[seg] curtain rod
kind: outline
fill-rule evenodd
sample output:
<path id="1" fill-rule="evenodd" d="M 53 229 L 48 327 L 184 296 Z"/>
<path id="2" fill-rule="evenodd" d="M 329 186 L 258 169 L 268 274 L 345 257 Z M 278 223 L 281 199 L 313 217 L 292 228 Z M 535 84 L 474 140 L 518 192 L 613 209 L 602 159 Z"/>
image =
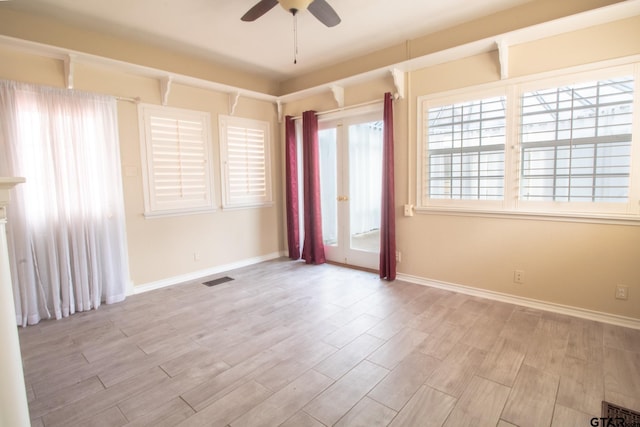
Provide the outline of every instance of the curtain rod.
<path id="1" fill-rule="evenodd" d="M 362 103 L 348 106 L 334 109 L 320 112 L 316 112 L 317 117 L 318 116 L 347 110 L 366 106 L 375 104 L 380 102 L 384 102 L 384 99 L 380 100 L 375 100 Z M 298 120 L 302 118 L 302 116 L 295 116 L 291 118 L 294 120 Z"/>
<path id="2" fill-rule="evenodd" d="M 114 98 L 118 101 L 120 101 L 131 102 L 137 104 L 141 102 L 141 98 L 139 97 L 132 97 L 134 98 L 128 97 L 123 97 L 117 96 Z"/>

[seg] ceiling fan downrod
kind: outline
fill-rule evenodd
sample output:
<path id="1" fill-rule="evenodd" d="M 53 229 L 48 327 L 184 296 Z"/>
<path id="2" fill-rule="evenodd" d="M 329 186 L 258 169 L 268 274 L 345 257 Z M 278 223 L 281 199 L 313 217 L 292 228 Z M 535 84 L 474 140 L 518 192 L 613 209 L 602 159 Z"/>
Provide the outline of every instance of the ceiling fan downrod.
<path id="1" fill-rule="evenodd" d="M 293 17 L 293 25 L 294 47 L 294 64 L 297 64 L 298 46 L 298 40 L 297 19 L 297 14 L 298 10 L 296 9 L 291 9 L 290 11 Z"/>
<path id="2" fill-rule="evenodd" d="M 333 8 L 327 2 L 327 0 L 260 0 L 240 18 L 242 21 L 251 22 L 259 18 L 269 11 L 278 4 L 293 16 L 294 56 L 294 64 L 297 64 L 298 45 L 297 24 L 297 15 L 299 11 L 309 10 L 310 13 L 322 23 L 328 27 L 332 27 L 337 25 L 342 21 Z"/>

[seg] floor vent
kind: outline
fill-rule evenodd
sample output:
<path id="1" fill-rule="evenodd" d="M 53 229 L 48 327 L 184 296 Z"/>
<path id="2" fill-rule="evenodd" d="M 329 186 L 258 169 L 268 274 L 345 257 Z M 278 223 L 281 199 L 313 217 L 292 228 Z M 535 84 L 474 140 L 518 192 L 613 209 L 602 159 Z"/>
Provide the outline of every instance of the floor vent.
<path id="1" fill-rule="evenodd" d="M 640 426 L 640 413 L 605 401 L 602 401 L 602 418 L 612 419 L 616 426 Z"/>
<path id="2" fill-rule="evenodd" d="M 210 287 L 234 280 L 233 278 L 226 276 L 224 277 L 219 278 L 209 281 L 203 283 L 203 284 Z"/>

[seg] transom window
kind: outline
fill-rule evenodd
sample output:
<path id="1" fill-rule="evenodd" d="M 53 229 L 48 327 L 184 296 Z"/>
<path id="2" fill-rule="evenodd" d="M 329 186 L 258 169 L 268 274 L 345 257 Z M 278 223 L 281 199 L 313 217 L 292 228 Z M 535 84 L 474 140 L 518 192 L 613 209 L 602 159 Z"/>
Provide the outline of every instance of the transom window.
<path id="1" fill-rule="evenodd" d="M 468 91 L 419 98 L 422 135 L 419 150 L 418 208 L 443 208 L 542 213 L 626 215 L 640 216 L 640 187 L 637 183 L 640 175 L 640 152 L 637 125 L 637 97 L 634 91 L 639 67 L 626 66 L 541 81 L 503 82 Z"/>

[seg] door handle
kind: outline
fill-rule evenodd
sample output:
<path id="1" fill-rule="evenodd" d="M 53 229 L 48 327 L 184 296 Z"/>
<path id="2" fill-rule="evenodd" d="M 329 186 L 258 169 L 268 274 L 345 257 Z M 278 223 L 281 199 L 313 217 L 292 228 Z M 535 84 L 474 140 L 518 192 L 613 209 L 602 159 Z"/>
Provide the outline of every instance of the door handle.
<path id="1" fill-rule="evenodd" d="M 338 196 L 337 199 L 337 201 L 348 201 L 349 199 L 349 197 L 347 196 Z"/>

